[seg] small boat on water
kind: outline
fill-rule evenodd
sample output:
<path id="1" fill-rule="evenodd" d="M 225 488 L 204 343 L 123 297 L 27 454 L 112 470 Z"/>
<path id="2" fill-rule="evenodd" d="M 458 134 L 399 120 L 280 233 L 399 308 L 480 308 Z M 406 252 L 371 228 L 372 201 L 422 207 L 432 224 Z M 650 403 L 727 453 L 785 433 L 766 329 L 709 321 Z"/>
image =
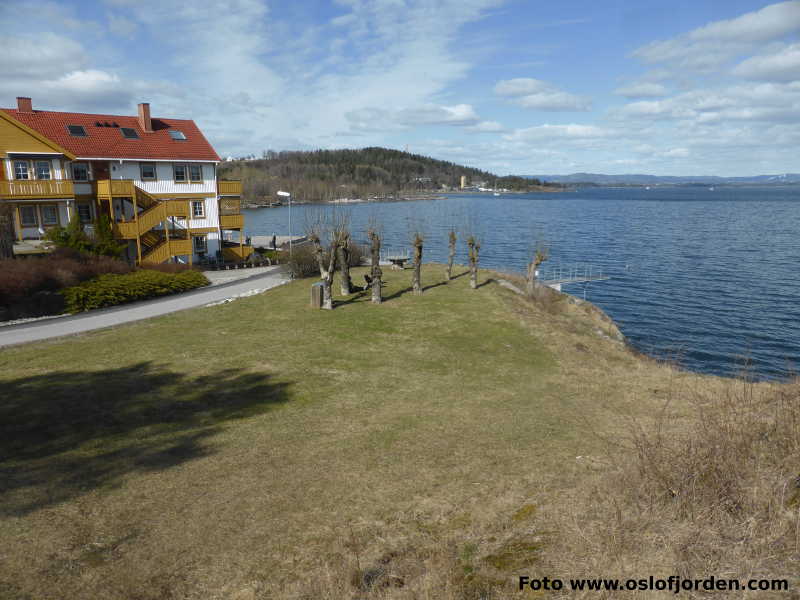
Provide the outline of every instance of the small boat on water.
<path id="1" fill-rule="evenodd" d="M 494 191 L 493 196 L 498 197 L 496 196 L 500 196 L 500 193 L 499 192 L 495 192 Z"/>

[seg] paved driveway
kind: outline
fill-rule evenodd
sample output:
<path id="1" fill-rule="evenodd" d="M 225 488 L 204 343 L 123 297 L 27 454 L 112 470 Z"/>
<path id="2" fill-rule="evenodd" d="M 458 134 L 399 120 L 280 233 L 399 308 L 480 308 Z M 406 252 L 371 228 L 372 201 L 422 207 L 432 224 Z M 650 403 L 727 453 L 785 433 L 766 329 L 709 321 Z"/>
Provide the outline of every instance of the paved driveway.
<path id="1" fill-rule="evenodd" d="M 134 303 L 129 305 L 91 311 L 75 315 L 0 327 L 0 347 L 81 333 L 162 315 L 182 310 L 201 306 L 255 290 L 272 288 L 287 282 L 288 278 L 279 265 L 266 269 L 258 274 L 225 284 L 217 285 L 158 299 Z"/>

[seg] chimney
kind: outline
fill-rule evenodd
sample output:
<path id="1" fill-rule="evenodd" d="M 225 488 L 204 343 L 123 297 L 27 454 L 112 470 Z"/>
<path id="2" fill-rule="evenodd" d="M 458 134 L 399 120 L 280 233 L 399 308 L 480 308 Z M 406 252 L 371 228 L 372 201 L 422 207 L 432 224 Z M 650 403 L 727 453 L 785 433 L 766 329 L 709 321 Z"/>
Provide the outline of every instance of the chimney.
<path id="1" fill-rule="evenodd" d="M 138 106 L 138 118 L 139 124 L 143 131 L 149 133 L 153 132 L 152 126 L 152 122 L 150 114 L 150 107 L 149 103 L 139 103 Z"/>
<path id="2" fill-rule="evenodd" d="M 22 113 L 33 113 L 32 102 L 31 98 L 27 97 L 17 97 L 18 111 Z"/>

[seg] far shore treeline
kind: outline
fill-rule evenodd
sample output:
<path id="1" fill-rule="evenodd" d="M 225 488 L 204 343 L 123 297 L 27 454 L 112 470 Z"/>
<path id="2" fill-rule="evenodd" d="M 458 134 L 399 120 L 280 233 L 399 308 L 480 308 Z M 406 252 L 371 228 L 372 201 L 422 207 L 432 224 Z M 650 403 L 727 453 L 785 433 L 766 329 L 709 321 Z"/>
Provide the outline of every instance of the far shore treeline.
<path id="1" fill-rule="evenodd" d="M 252 203 L 277 202 L 276 192 L 281 189 L 290 190 L 295 201 L 325 201 L 339 198 L 388 197 L 404 193 L 442 191 L 460 188 L 461 177 L 466 176 L 468 183 L 520 192 L 547 189 L 559 189 L 562 185 L 543 182 L 538 179 L 515 176 L 499 176 L 486 171 L 407 152 L 377 147 L 362 149 L 264 152 L 261 158 L 252 157 L 222 163 L 220 170 L 220 178 L 243 180 L 243 200 Z"/>

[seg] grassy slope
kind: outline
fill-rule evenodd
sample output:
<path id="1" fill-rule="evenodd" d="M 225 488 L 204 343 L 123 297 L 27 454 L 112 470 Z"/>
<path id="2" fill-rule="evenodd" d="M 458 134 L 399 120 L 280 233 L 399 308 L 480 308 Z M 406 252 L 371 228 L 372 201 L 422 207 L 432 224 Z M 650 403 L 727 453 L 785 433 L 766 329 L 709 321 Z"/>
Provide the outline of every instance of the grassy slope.
<path id="1" fill-rule="evenodd" d="M 393 554 L 411 589 L 415 566 L 400 559 L 413 553 L 418 566 L 433 556 L 423 548 L 454 543 L 466 573 L 479 560 L 500 578 L 515 576 L 538 549 L 539 539 L 518 547 L 520 535 L 531 534 L 515 515 L 576 482 L 575 456 L 597 453 L 602 444 L 592 430 L 613 437 L 624 426 L 620 416 L 649 415 L 672 380 L 690 376 L 636 357 L 597 331 L 614 332 L 614 327 L 589 307 L 557 302 L 550 312 L 532 305 L 491 281 L 472 292 L 464 275 L 443 286 L 443 268 L 426 265 L 422 282 L 431 287 L 419 298 L 408 292 L 411 271 L 387 273 L 386 303 L 377 307 L 358 294 L 332 312 L 307 309 L 309 279 L 223 306 L 198 309 L 83 336 L 0 350 L 0 469 L 7 486 L 2 496 L 0 596 L 46 598 L 237 598 L 293 596 L 313 584 L 334 589 L 343 583 L 335 572 L 373 564 Z M 329 583 L 308 582 L 311 574 L 329 573 Z"/>

